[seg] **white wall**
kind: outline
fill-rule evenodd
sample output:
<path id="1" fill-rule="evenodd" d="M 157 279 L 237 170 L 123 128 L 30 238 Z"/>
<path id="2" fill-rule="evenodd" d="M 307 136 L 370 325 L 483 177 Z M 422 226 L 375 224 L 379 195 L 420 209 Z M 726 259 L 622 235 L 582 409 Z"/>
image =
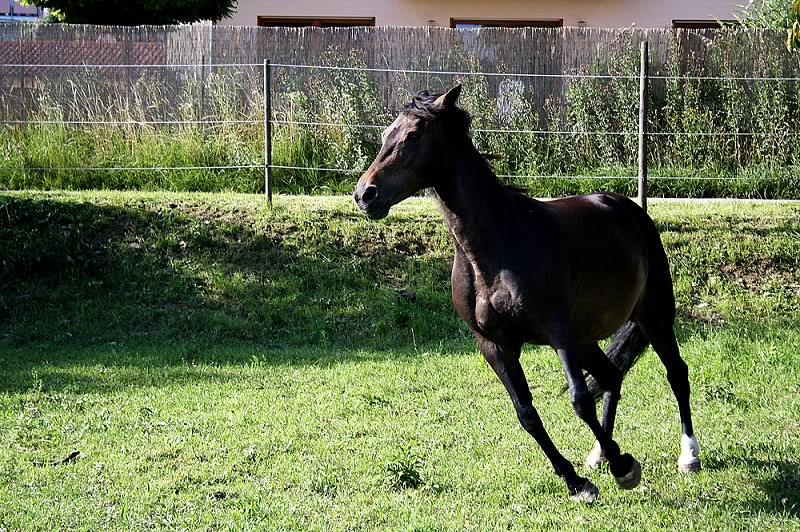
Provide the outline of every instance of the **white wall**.
<path id="1" fill-rule="evenodd" d="M 549 18 L 563 19 L 565 26 L 577 26 L 580 19 L 590 27 L 625 27 L 634 24 L 640 27 L 662 27 L 671 25 L 673 19 L 731 19 L 736 3 L 747 3 L 742 0 L 735 2 L 724 0 L 496 0 L 375 0 L 368 2 L 361 0 L 239 0 L 237 13 L 231 18 L 219 22 L 224 25 L 256 25 L 257 16 L 376 17 L 376 26 L 426 26 L 431 19 L 436 21 L 437 26 L 450 26 L 450 17 L 459 18 L 514 19 Z"/>
<path id="2" fill-rule="evenodd" d="M 33 16 L 37 14 L 38 8 L 34 6 L 23 6 L 16 1 L 14 1 L 13 10 L 15 15 L 26 15 Z M 6 14 L 10 14 L 10 5 L 8 0 L 0 0 L 0 13 Z"/>

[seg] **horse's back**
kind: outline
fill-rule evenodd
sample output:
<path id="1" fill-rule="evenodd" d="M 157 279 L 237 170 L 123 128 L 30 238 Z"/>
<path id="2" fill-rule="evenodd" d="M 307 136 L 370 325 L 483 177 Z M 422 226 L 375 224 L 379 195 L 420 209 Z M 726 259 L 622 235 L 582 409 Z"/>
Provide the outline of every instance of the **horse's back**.
<path id="1" fill-rule="evenodd" d="M 647 301 L 660 300 L 660 304 L 674 308 L 670 273 L 657 228 L 648 215 L 635 203 L 625 196 L 611 193 L 597 193 L 542 202 L 558 230 L 558 237 L 566 243 L 561 249 L 569 266 L 571 313 L 574 320 L 581 323 L 596 323 L 597 328 L 588 335 L 611 333 L 629 318 L 637 313 Z"/>
<path id="2" fill-rule="evenodd" d="M 634 202 L 624 195 L 606 192 L 549 200 L 544 203 L 551 215 L 558 220 L 567 237 L 586 245 L 611 246 L 624 246 L 632 252 L 639 251 L 649 255 L 654 251 L 663 250 L 657 229 L 651 218 Z"/>
<path id="3" fill-rule="evenodd" d="M 659 239 L 657 231 L 652 221 L 638 205 L 625 196 L 612 193 L 597 193 L 547 201 L 543 203 L 560 234 L 561 238 L 568 239 L 571 250 L 578 252 L 582 250 L 596 251 L 604 255 L 618 253 L 630 256 L 647 255 L 654 239 Z"/>

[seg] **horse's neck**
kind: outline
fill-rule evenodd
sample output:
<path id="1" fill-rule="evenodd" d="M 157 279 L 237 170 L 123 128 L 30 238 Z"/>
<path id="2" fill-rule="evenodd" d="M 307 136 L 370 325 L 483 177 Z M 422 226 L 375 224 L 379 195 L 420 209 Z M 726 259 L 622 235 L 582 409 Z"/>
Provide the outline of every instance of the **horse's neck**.
<path id="1" fill-rule="evenodd" d="M 470 263 L 484 273 L 491 275 L 497 268 L 499 245 L 511 227 L 515 206 L 513 200 L 503 185 L 499 183 L 489 167 L 471 143 L 467 142 L 448 157 L 447 168 L 439 183 L 434 187 L 446 222 L 458 248 L 463 251 Z"/>

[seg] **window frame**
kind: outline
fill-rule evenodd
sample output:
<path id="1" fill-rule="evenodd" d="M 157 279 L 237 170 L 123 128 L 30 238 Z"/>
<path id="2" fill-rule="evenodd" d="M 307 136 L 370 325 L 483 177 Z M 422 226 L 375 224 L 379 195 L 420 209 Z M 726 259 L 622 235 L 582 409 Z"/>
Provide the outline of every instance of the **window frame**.
<path id="1" fill-rule="evenodd" d="M 450 17 L 450 28 L 456 29 L 457 25 L 461 24 L 470 25 L 478 25 L 485 28 L 501 27 L 514 28 L 524 27 L 547 28 L 560 28 L 564 26 L 563 19 L 557 18 L 519 19 L 490 19 L 468 18 Z"/>
<path id="2" fill-rule="evenodd" d="M 320 16 L 275 16 L 259 15 L 257 18 L 257 26 L 262 27 L 368 27 L 375 26 L 375 17 L 342 17 Z"/>
<path id="3" fill-rule="evenodd" d="M 713 29 L 724 29 L 726 24 L 734 24 L 738 21 L 732 20 L 700 19 L 673 19 L 671 27 L 674 29 L 692 29 L 696 30 Z"/>

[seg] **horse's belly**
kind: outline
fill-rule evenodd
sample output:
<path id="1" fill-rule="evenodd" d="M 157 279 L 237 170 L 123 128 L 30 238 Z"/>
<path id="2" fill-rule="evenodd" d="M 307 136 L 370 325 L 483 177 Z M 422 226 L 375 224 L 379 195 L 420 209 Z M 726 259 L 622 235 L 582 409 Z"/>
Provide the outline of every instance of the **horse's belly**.
<path id="1" fill-rule="evenodd" d="M 543 345 L 550 344 L 553 336 L 550 326 L 567 326 L 578 343 L 592 343 L 610 336 L 619 329 L 631 315 L 640 295 L 641 286 L 637 279 L 625 288 L 608 291 L 596 288 L 580 293 L 565 307 L 552 301 L 552 293 L 530 287 L 525 290 L 515 284 L 501 283 L 493 290 L 476 294 L 475 317 L 480 328 L 488 333 L 499 331 L 506 335 L 510 333 L 524 342 Z"/>
<path id="2" fill-rule="evenodd" d="M 580 298 L 575 303 L 570 313 L 570 321 L 577 336 L 576 340 L 581 343 L 591 343 L 607 337 L 617 331 L 630 317 L 639 299 L 640 291 L 636 285 L 633 290 L 626 293 L 613 293 L 603 297 L 596 294 L 592 297 Z"/>

